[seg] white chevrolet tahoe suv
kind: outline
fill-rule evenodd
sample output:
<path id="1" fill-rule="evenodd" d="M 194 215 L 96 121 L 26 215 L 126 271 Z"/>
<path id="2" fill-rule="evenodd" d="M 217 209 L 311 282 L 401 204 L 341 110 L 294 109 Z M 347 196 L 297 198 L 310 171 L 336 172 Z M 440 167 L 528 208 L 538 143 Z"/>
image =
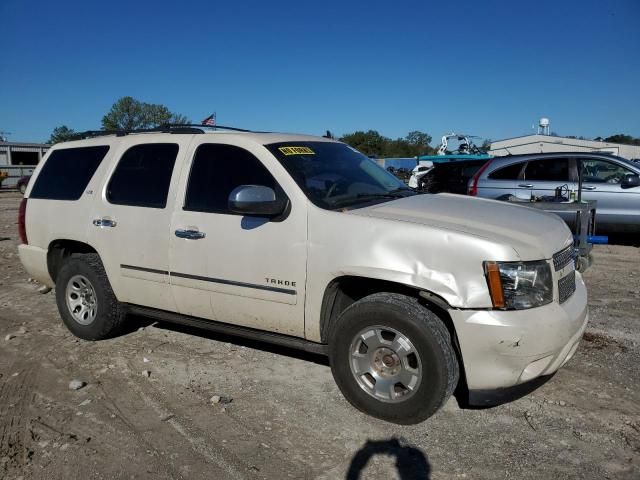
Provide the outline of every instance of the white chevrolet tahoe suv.
<path id="1" fill-rule="evenodd" d="M 471 403 L 490 401 L 549 377 L 573 356 L 587 323 L 587 294 L 581 275 L 575 271 L 572 234 L 559 216 L 496 201 L 447 194 L 417 195 L 381 167 L 351 147 L 334 140 L 310 136 L 174 126 L 145 132 L 117 132 L 54 145 L 37 168 L 19 210 L 20 258 L 29 275 L 54 289 L 62 320 L 73 334 L 88 341 L 113 336 L 131 312 L 167 321 L 188 324 L 328 355 L 335 380 L 349 402 L 370 415 L 400 424 L 418 423 L 436 412 L 458 386 Z"/>

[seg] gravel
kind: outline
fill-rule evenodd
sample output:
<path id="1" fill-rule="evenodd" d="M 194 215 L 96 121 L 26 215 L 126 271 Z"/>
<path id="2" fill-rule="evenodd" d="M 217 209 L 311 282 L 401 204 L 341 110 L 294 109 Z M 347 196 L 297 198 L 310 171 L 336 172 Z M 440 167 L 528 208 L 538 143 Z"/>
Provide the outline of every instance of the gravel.
<path id="1" fill-rule="evenodd" d="M 640 464 L 640 307 L 636 293 L 639 287 L 640 248 L 605 244 L 594 248 L 594 266 L 585 274 L 590 304 L 590 323 L 575 357 L 545 384 L 527 396 L 494 408 L 468 409 L 453 397 L 435 416 L 416 426 L 397 426 L 361 414 L 344 399 L 333 381 L 327 359 L 281 348 L 134 318 L 121 336 L 96 343 L 76 339 L 62 325 L 53 295 L 38 295 L 18 260 L 15 218 L 21 195 L 0 192 L 0 225 L 11 225 L 5 232 L 11 239 L 0 244 L 0 339 L 26 325 L 30 333 L 16 341 L 3 342 L 0 351 L 0 478 L 63 478 L 71 480 L 90 478 L 303 478 L 325 480 L 352 478 L 511 479 L 638 479 Z M 90 381 L 91 405 L 78 409 L 78 403 L 85 400 L 85 389 L 73 395 L 67 388 L 70 379 Z M 140 372 L 141 358 L 153 352 L 153 382 Z M 145 327 L 144 334 L 135 334 L 141 322 Z M 222 402 L 223 397 L 233 400 L 231 406 Z"/>

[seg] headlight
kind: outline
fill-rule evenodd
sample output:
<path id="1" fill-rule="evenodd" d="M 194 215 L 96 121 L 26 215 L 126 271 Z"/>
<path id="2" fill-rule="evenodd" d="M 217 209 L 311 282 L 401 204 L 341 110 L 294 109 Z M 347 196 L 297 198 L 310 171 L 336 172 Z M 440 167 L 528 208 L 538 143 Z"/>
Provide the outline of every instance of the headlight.
<path id="1" fill-rule="evenodd" d="M 494 308 L 514 309 L 518 310 L 538 307 L 550 303 L 553 299 L 553 286 L 551 270 L 548 262 L 544 261 L 528 262 L 484 262 L 485 272 Z"/>

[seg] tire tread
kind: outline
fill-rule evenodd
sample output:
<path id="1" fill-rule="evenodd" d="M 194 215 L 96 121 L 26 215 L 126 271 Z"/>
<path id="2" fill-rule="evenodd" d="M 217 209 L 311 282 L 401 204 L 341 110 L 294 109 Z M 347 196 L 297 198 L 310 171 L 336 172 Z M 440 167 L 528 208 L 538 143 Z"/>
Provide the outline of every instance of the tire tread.
<path id="1" fill-rule="evenodd" d="M 391 308 L 403 317 L 422 325 L 427 333 L 429 332 L 441 351 L 444 362 L 444 384 L 440 391 L 434 392 L 434 401 L 429 408 L 422 408 L 416 416 L 410 417 L 401 409 L 394 413 L 390 411 L 383 414 L 377 414 L 367 411 L 360 401 L 350 398 L 347 391 L 343 388 L 338 378 L 346 373 L 339 370 L 340 367 L 331 360 L 331 367 L 337 382 L 349 402 L 357 408 L 369 414 L 385 420 L 400 424 L 414 424 L 427 419 L 443 406 L 453 393 L 458 383 L 460 376 L 460 369 L 449 331 L 444 323 L 437 315 L 422 304 L 417 298 L 396 293 L 384 292 L 378 292 L 365 297 L 355 302 L 343 311 L 334 325 L 330 334 L 330 352 L 337 352 L 333 347 L 339 342 L 341 326 L 344 326 L 345 318 L 352 316 L 365 305 L 378 304 L 382 307 Z M 388 326 L 396 328 L 392 323 Z M 349 368 L 343 365 L 342 369 Z M 329 357 L 335 358 L 333 354 Z"/>
<path id="2" fill-rule="evenodd" d="M 108 277 L 98 253 L 74 253 L 64 263 L 58 275 L 58 279 L 63 279 L 56 286 L 56 296 L 59 308 L 67 326 L 75 335 L 86 340 L 99 340 L 112 337 L 119 331 L 126 316 L 126 311 L 123 305 L 117 299 L 111 287 Z M 66 276 L 66 271 L 70 269 L 75 273 L 78 267 L 77 263 L 82 264 L 90 269 L 96 278 L 98 284 L 93 286 L 96 291 L 96 295 L 100 296 L 96 321 L 89 326 L 92 328 L 83 328 L 72 320 L 71 326 L 65 312 L 66 306 L 64 295 L 65 285 L 59 285 Z M 105 305 L 104 310 L 99 307 Z"/>

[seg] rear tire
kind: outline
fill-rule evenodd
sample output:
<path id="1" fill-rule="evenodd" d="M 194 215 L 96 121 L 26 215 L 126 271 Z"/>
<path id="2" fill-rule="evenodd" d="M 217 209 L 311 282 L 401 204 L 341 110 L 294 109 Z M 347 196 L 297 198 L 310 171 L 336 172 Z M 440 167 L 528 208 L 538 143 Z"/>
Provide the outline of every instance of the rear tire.
<path id="1" fill-rule="evenodd" d="M 350 306 L 341 314 L 330 336 L 329 353 L 332 372 L 338 386 L 347 400 L 358 409 L 372 416 L 398 424 L 416 424 L 429 418 L 449 399 L 459 381 L 459 367 L 449 332 L 438 316 L 419 303 L 416 298 L 394 293 L 377 293 L 361 299 Z"/>
<path id="2" fill-rule="evenodd" d="M 116 299 L 98 254 L 73 254 L 66 259 L 56 278 L 56 299 L 58 308 L 63 321 L 67 328 L 77 337 L 87 340 L 99 340 L 114 336 L 122 325 L 126 314 L 124 306 Z"/>

